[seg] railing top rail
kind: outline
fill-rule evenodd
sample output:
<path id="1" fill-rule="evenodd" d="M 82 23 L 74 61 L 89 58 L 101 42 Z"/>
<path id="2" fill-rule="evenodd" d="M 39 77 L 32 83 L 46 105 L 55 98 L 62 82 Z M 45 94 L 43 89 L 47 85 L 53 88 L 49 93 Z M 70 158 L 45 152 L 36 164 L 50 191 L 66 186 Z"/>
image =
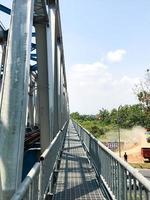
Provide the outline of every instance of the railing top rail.
<path id="1" fill-rule="evenodd" d="M 79 127 L 86 132 L 96 143 L 98 143 L 99 146 L 106 152 L 115 160 L 122 166 L 131 174 L 149 191 L 150 191 L 150 181 L 143 176 L 143 175 L 139 173 L 137 169 L 135 169 L 126 162 L 123 160 L 113 152 L 107 147 L 99 141 L 87 130 L 79 124 L 79 123 L 72 119 L 72 120 L 79 125 L 77 126 L 81 126 Z"/>
<path id="2" fill-rule="evenodd" d="M 43 153 L 40 157 L 40 162 L 35 163 L 34 165 L 24 180 L 20 185 L 19 187 L 11 199 L 12 200 L 20 200 L 25 199 L 23 198 L 27 196 L 25 195 L 29 195 L 29 192 L 28 192 L 30 185 L 34 182 L 37 175 L 39 176 L 38 180 L 36 184 L 39 184 L 39 179 L 41 176 L 41 165 L 42 161 L 46 158 L 48 154 L 56 143 L 59 138 L 60 134 L 62 134 L 65 129 L 68 122 L 67 120 L 60 131 L 59 129 L 59 131 L 51 143 Z M 39 197 L 41 194 L 41 190 L 39 195 L 38 193 Z"/>
<path id="3" fill-rule="evenodd" d="M 59 130 L 59 131 L 48 147 L 47 147 L 40 157 L 40 159 L 41 161 L 45 159 L 47 155 L 50 151 L 53 146 L 54 144 L 55 146 L 55 143 L 59 136 L 61 134 L 65 127 L 67 123 L 66 121 L 65 123 L 61 130 Z"/>
<path id="4" fill-rule="evenodd" d="M 26 193 L 29 187 L 29 186 L 34 178 L 36 176 L 40 169 L 40 163 L 37 162 L 30 171 L 24 180 L 21 184 L 17 191 L 13 196 L 11 199 L 12 200 L 22 200 L 22 199 Z"/>
<path id="5" fill-rule="evenodd" d="M 52 141 L 50 144 L 45 150 L 40 157 L 40 159 L 41 161 L 45 159 L 47 156 L 47 155 L 53 146 L 53 144 L 54 146 L 57 139 L 61 133 L 61 131 L 59 131 L 56 136 Z"/>

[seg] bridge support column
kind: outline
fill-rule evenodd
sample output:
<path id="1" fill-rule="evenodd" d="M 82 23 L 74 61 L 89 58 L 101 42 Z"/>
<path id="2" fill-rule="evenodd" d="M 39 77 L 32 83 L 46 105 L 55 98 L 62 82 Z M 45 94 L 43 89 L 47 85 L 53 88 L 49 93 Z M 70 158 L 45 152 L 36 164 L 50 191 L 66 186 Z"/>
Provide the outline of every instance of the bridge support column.
<path id="1" fill-rule="evenodd" d="M 52 123 L 51 124 L 52 116 L 52 109 L 53 101 L 52 96 L 54 95 L 50 95 L 53 93 L 53 81 L 54 83 L 53 76 L 51 49 L 50 47 L 51 45 L 51 40 L 50 31 L 48 26 L 45 22 L 41 24 L 35 24 L 36 35 L 37 51 L 38 74 L 37 88 L 38 88 L 37 92 L 38 96 L 39 112 L 39 119 L 41 138 L 41 151 L 43 152 L 48 146 L 52 140 L 53 136 Z"/>
<path id="2" fill-rule="evenodd" d="M 58 116 L 57 100 L 58 96 L 57 98 L 56 85 L 56 78 L 57 60 L 57 54 L 56 39 L 57 41 L 56 34 L 56 3 L 54 0 L 53 4 L 49 5 L 49 14 L 48 12 L 49 20 L 49 27 L 51 38 L 52 43 L 51 44 L 51 53 L 52 57 L 51 57 L 53 73 L 53 84 L 52 91 L 53 95 L 51 96 L 53 104 L 52 111 L 53 115 L 51 123 L 52 124 L 53 134 L 53 138 L 55 137 L 58 131 L 58 121 L 57 114 Z"/>
<path id="3" fill-rule="evenodd" d="M 61 44 L 57 44 L 57 70 L 58 82 L 58 86 L 57 90 L 58 88 L 57 94 L 58 92 L 57 96 L 58 94 L 58 112 L 59 110 L 58 115 L 58 127 L 59 129 L 63 128 L 61 126 L 61 52 L 60 50 L 61 46 L 60 46 Z M 61 43 L 61 41 L 59 42 Z"/>
<path id="4" fill-rule="evenodd" d="M 1 98 L 0 123 L 0 179 L 2 194 L 2 200 L 6 200 L 11 199 L 11 197 L 21 181 L 22 171 L 22 166 L 24 146 L 24 138 L 26 117 L 26 113 L 28 92 L 29 63 L 30 59 L 31 40 L 34 0 L 14 0 L 13 7 L 12 16 L 7 45 L 7 50 L 5 66 L 4 83 Z"/>
<path id="5" fill-rule="evenodd" d="M 34 125 L 34 88 L 35 90 L 34 83 L 32 81 L 32 76 L 30 73 L 30 82 L 29 86 L 30 84 L 29 89 L 29 93 L 28 106 L 29 120 L 28 118 L 29 122 L 29 124 L 32 128 Z"/>

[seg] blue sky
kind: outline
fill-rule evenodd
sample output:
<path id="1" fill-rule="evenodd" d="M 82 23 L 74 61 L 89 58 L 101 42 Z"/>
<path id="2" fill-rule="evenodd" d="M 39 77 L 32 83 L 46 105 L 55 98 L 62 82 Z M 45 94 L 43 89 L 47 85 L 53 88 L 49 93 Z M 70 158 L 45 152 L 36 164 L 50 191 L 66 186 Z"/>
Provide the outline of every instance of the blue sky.
<path id="1" fill-rule="evenodd" d="M 64 44 L 65 58 L 67 73 L 70 107 L 71 112 L 76 111 L 81 113 L 96 114 L 101 107 L 110 109 L 120 105 L 138 103 L 133 93 L 132 89 L 139 79 L 143 79 L 146 68 L 150 68 L 150 1 L 148 0 L 97 0 L 60 0 L 60 6 L 62 26 Z M 10 1 L 1 0 L 1 2 L 8 6 Z"/>
<path id="2" fill-rule="evenodd" d="M 95 1 L 87 0 L 64 0 L 60 2 L 62 20 L 62 24 L 64 44 L 66 64 L 68 71 L 68 85 L 69 89 L 71 110 L 76 111 L 74 110 L 80 111 L 83 113 L 96 113 L 102 107 L 110 108 L 119 106 L 121 104 L 132 104 L 137 102 L 132 90 L 137 80 L 144 77 L 145 69 L 150 67 L 150 14 L 149 10 L 150 6 L 150 1 L 146 0 L 128 0 L 124 1 L 116 0 L 93 0 Z M 87 64 L 91 65 L 91 72 L 93 68 L 93 64 L 99 62 L 107 67 L 102 73 L 97 69 L 100 79 L 106 79 L 99 83 L 98 77 L 94 74 L 88 79 L 84 78 L 87 74 L 82 75 L 80 71 L 74 70 L 77 68 L 77 64 L 80 64 L 80 68 L 84 68 Z M 119 61 L 113 59 L 108 61 L 107 56 L 112 51 L 112 59 L 116 51 L 121 49 L 124 53 Z M 75 74 L 77 73 L 81 75 L 79 80 Z M 83 83 L 79 84 L 82 78 Z M 90 79 L 91 83 L 87 83 Z M 96 83 L 92 84 L 92 81 Z"/>
<path id="3" fill-rule="evenodd" d="M 131 67 L 130 72 L 135 73 L 134 65 L 136 65 L 138 69 L 142 65 L 147 65 L 147 61 L 149 61 L 149 56 L 145 52 L 150 50 L 150 42 L 149 38 L 150 32 L 149 25 L 150 27 L 150 15 L 149 11 L 150 5 L 150 1 L 132 0 L 121 1 L 119 0 L 93 0 L 95 1 L 87 0 L 68 0 L 61 0 L 61 6 L 62 24 L 66 56 L 66 60 L 67 64 L 71 65 L 77 62 L 94 62 L 99 59 L 110 50 L 122 49 L 126 49 L 128 53 L 125 60 L 122 64 L 122 70 L 118 65 L 117 68 L 125 73 L 127 72 L 124 66 Z M 67 55 L 70 54 L 71 49 L 71 55 Z"/>

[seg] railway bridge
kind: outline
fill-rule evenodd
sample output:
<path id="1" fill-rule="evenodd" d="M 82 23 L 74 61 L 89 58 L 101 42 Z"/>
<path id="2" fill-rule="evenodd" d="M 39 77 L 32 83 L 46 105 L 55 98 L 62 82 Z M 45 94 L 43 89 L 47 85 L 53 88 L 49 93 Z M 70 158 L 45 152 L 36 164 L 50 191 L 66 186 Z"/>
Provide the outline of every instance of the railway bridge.
<path id="1" fill-rule="evenodd" d="M 14 0 L 12 8 L 8 8 L 0 3 L 0 12 L 11 16 L 10 25 L 8 31 L 4 26 L 2 21 L 0 24 L 0 47 L 2 53 L 0 59 L 0 165 L 0 200 L 37 200 L 52 199 L 56 200 L 95 199 L 142 200 L 146 200 L 150 199 L 150 185 L 149 181 L 97 140 L 86 130 L 69 117 L 69 101 L 68 97 L 62 34 L 59 6 L 59 0 Z"/>

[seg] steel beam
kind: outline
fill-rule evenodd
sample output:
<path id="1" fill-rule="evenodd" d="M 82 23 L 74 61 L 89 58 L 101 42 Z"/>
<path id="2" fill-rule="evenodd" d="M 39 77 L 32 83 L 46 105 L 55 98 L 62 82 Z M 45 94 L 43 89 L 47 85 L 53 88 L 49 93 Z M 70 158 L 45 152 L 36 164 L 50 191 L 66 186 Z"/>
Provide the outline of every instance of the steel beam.
<path id="1" fill-rule="evenodd" d="M 34 108 L 34 125 L 39 127 L 39 105 L 37 95 L 37 90 L 35 90 L 34 93 L 34 103 L 35 101 Z"/>
<path id="2" fill-rule="evenodd" d="M 57 68 L 58 82 L 58 89 L 57 87 L 58 91 L 58 95 L 57 93 L 58 97 L 58 127 L 59 129 L 63 128 L 61 126 L 61 76 L 60 78 L 61 74 L 61 55 L 60 44 L 57 44 Z"/>
<path id="3" fill-rule="evenodd" d="M 51 55 L 52 69 L 52 73 L 53 77 L 51 77 L 51 80 L 53 80 L 53 84 L 51 90 L 51 102 L 52 102 L 51 106 L 52 112 L 51 125 L 53 133 L 53 138 L 55 137 L 58 131 L 58 127 L 57 110 L 57 106 L 56 94 L 57 96 L 56 89 L 56 83 L 57 85 L 56 78 L 56 73 L 55 69 L 57 68 L 56 58 L 57 60 L 56 53 L 56 10 L 55 6 L 51 7 L 53 6 L 49 5 L 49 11 L 48 15 L 49 19 L 49 34 L 51 38 Z"/>
<path id="4" fill-rule="evenodd" d="M 34 11 L 34 22 L 39 24 L 40 23 L 48 23 L 48 18 L 46 5 L 46 1 L 42 0 L 35 0 Z"/>
<path id="5" fill-rule="evenodd" d="M 32 76 L 30 71 L 30 79 L 29 90 L 28 95 L 29 93 L 28 106 L 29 119 L 29 123 L 32 128 L 34 125 L 34 95 L 35 85 L 33 81 L 32 80 Z"/>
<path id="6" fill-rule="evenodd" d="M 26 114 L 27 101 L 28 91 L 29 64 L 30 58 L 31 40 L 32 30 L 33 12 L 34 0 L 14 0 L 13 5 L 13 9 L 11 19 L 11 23 L 9 31 L 8 41 L 7 45 L 8 45 L 5 62 L 5 69 L 4 82 L 2 94 L 1 98 L 0 119 L 0 176 L 1 180 L 0 180 L 2 191 L 2 200 L 6 200 L 10 199 L 12 195 L 18 186 L 21 181 L 22 171 L 23 152 Z"/>
<path id="7" fill-rule="evenodd" d="M 51 56 L 51 40 L 49 26 L 48 28 L 47 24 L 43 23 L 44 24 L 35 24 L 36 36 L 37 50 L 37 54 L 38 74 L 38 79 L 37 83 L 38 93 L 39 115 L 39 120 L 41 136 L 41 150 L 42 152 L 47 148 L 49 144 L 52 140 L 53 136 L 51 122 L 52 109 L 51 108 L 53 103 L 51 98 L 52 86 L 54 80 L 53 79 L 53 74 Z"/>
<path id="8" fill-rule="evenodd" d="M 58 52 L 57 45 L 58 31 L 57 14 L 57 10 L 55 7 L 52 9 L 51 16 L 53 20 L 53 25 L 54 29 L 53 36 L 55 43 L 53 48 L 54 64 L 54 123 L 55 121 L 54 126 L 54 138 L 57 133 L 59 129 L 59 122 L 58 111 L 59 113 L 58 106 L 58 86 L 59 88 L 58 77 L 59 72 L 58 65 Z"/>
<path id="9" fill-rule="evenodd" d="M 61 114 L 61 126 L 63 126 L 63 116 L 64 118 L 63 111 L 63 87 L 64 89 L 63 82 L 63 70 L 62 61 L 61 63 L 60 75 L 61 83 L 61 92 L 60 90 L 61 94 L 61 100 L 60 98 L 61 102 L 61 106 L 60 110 Z"/>
<path id="10" fill-rule="evenodd" d="M 52 10 L 49 6 L 48 9 L 48 13 L 49 25 L 47 27 L 47 42 L 48 60 L 48 65 L 49 71 L 48 75 L 49 79 L 49 97 L 50 103 L 49 101 L 50 111 L 50 118 L 51 136 L 51 141 L 54 137 L 54 111 L 55 113 L 54 108 L 54 69 L 55 57 L 54 53 L 55 49 L 55 36 L 53 34 L 55 31 L 55 18 L 53 18 L 51 14 L 52 14 L 53 11 Z"/>
<path id="11" fill-rule="evenodd" d="M 11 13 L 11 9 L 10 9 L 6 7 L 1 4 L 0 5 L 0 9 L 2 12 L 6 12 L 5 13 L 10 15 Z"/>

